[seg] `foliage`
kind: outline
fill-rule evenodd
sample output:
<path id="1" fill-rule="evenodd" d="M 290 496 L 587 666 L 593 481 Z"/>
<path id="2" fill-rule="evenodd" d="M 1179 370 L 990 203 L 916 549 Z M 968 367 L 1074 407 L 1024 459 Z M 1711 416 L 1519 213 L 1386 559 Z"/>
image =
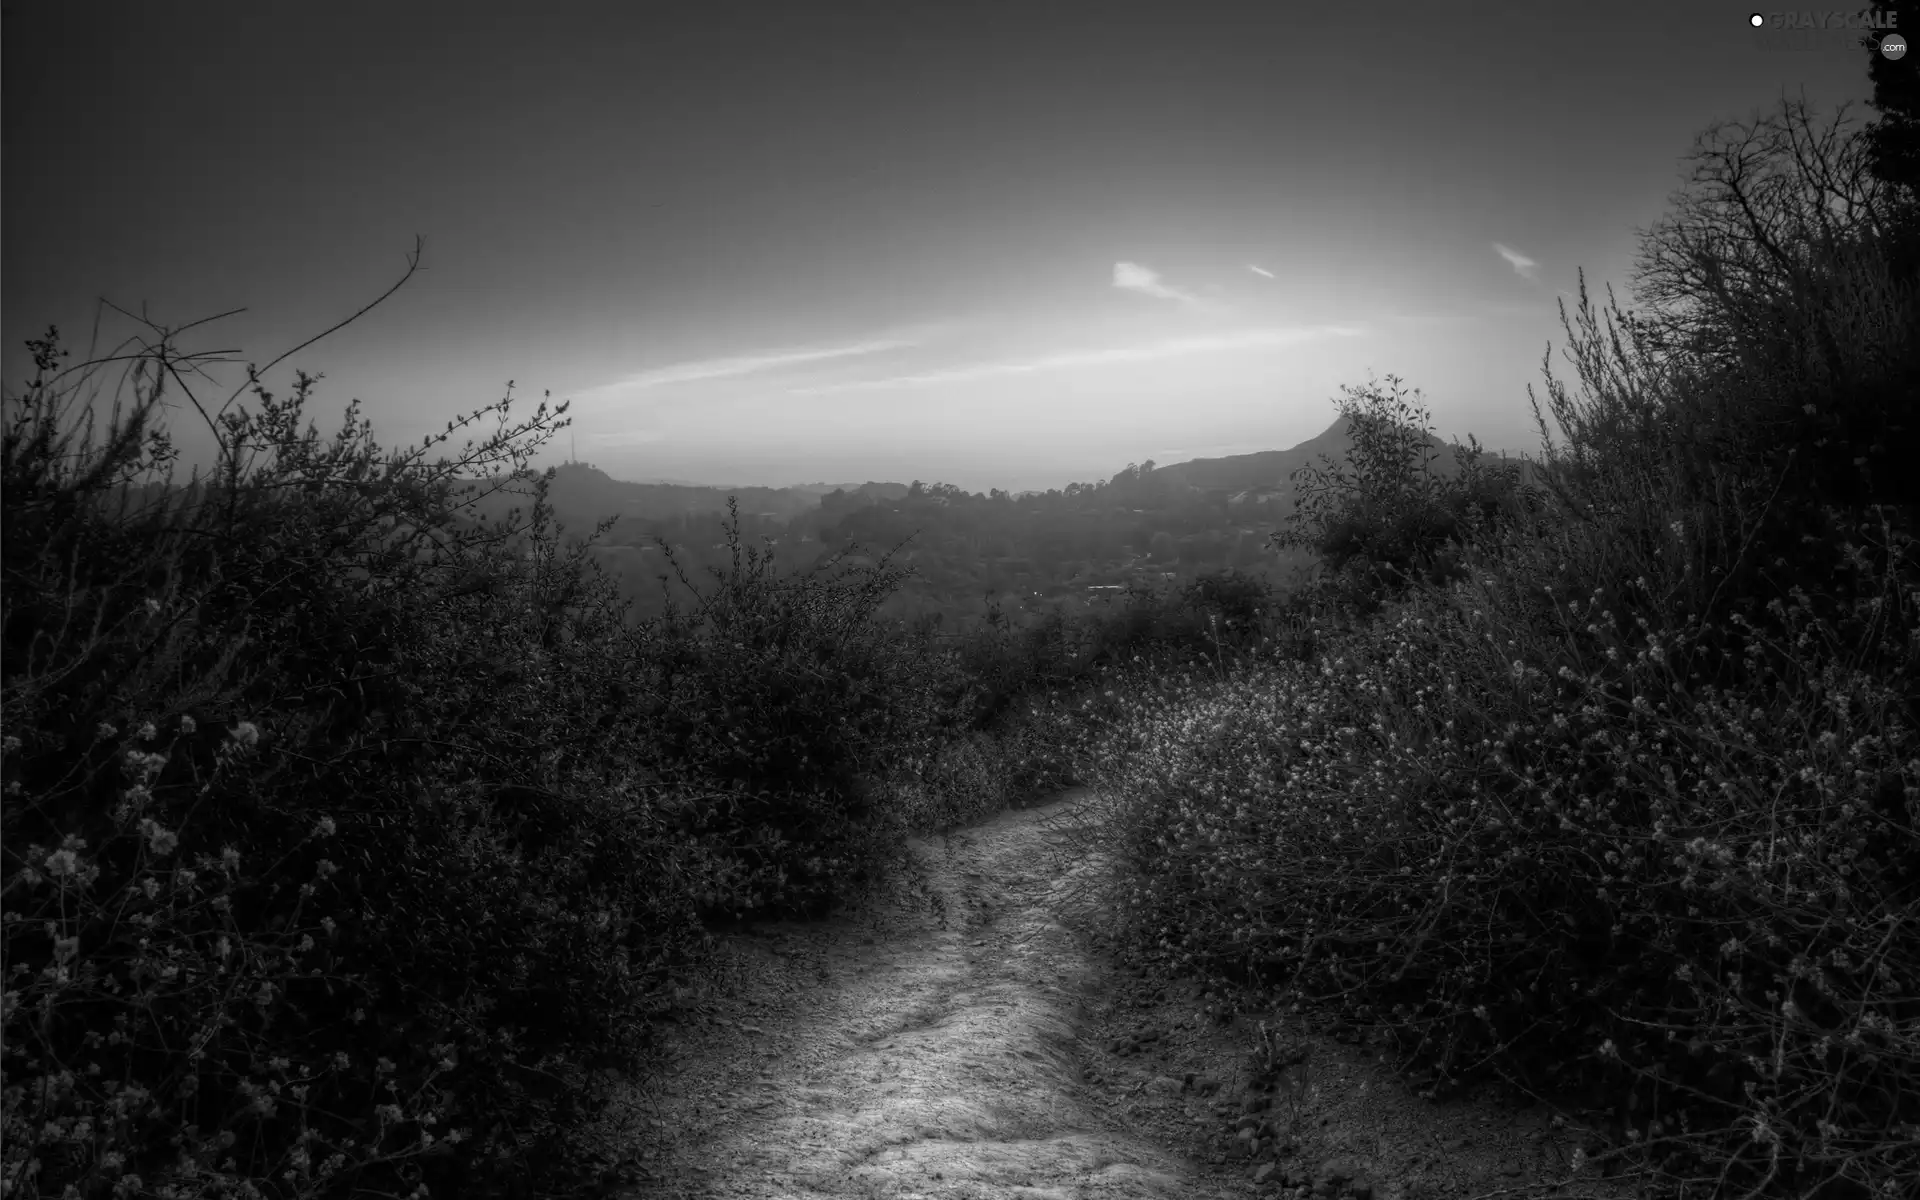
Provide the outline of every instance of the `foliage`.
<path id="1" fill-rule="evenodd" d="M 826 498 L 837 529 L 896 540 L 877 561 L 852 544 L 796 574 L 744 540 L 736 505 L 705 591 L 663 534 L 655 539 L 690 600 L 635 623 L 584 541 L 566 542 L 528 461 L 565 409 L 508 425 L 511 396 L 409 452 L 383 453 L 353 406 L 331 442 L 301 422 L 315 379 L 278 398 L 250 371 L 251 408 L 202 409 L 172 330 L 104 360 L 65 368 L 55 333 L 33 343 L 37 376 L 5 405 L 1 566 L 0 1179 L 8 1196 L 276 1196 L 581 1193 L 607 1181 L 574 1135 L 621 1076 L 651 1068 L 656 1024 L 702 974 L 716 921 L 801 914 L 913 891 L 906 835 L 952 826 L 1071 782 L 1103 793 L 1126 931 L 1171 969 L 1248 978 L 1385 1026 L 1435 1091 L 1481 1072 L 1618 1099 L 1619 1150 L 1696 1191 L 1843 1197 L 1890 1194 L 1920 1170 L 1918 712 L 1920 578 L 1913 533 L 1914 291 L 1911 212 L 1890 150 L 1788 103 L 1778 116 L 1704 136 L 1674 213 L 1645 234 L 1636 314 L 1581 296 L 1562 316 L 1580 392 L 1548 374 L 1539 464 L 1483 466 L 1471 441 L 1450 477 L 1433 471 L 1426 413 L 1397 378 L 1345 390 L 1349 459 L 1299 474 L 1300 502 L 1275 547 L 1318 555 L 1322 577 L 1286 596 L 1253 571 L 1199 569 L 1177 588 L 1131 584 L 1107 606 L 1018 625 L 990 590 L 984 626 L 961 637 L 880 619 L 915 573 L 894 559 L 926 512 L 947 512 L 946 546 L 1015 579 L 1026 569 L 989 519 L 1019 513 L 1050 560 L 1091 562 L 1126 552 L 1209 563 L 1192 536 L 1231 504 L 1149 463 L 1039 497 L 876 485 Z M 179 489 L 149 478 L 178 459 L 157 414 L 169 390 L 188 397 L 220 441 L 217 470 Z M 93 445 L 93 404 L 117 364 L 136 401 Z M 426 452 L 491 411 L 497 432 L 431 465 Z"/>
<path id="2" fill-rule="evenodd" d="M 1910 398 L 1920 386 L 1914 340 L 1920 325 L 1920 278 L 1900 266 L 1908 198 L 1873 172 L 1873 153 L 1844 108 L 1823 123 L 1801 102 L 1786 101 L 1776 115 L 1713 127 L 1699 138 L 1689 160 L 1689 178 L 1667 214 L 1644 234 L 1634 285 L 1647 311 L 1636 316 L 1637 333 L 1688 400 L 1684 412 L 1638 414 L 1658 424 L 1685 421 L 1684 439 L 1714 462 L 1746 464 L 1754 474 L 1782 477 L 1787 496 L 1844 505 L 1915 504 L 1920 496 L 1905 465 L 1920 451 Z"/>
<path id="3" fill-rule="evenodd" d="M 633 626 L 579 543 L 564 551 L 526 457 L 558 427 L 546 408 L 510 427 L 507 400 L 448 426 L 447 434 L 497 411 L 499 430 L 451 462 L 380 450 L 353 407 L 331 443 L 301 421 L 316 381 L 302 374 L 285 400 L 252 379 L 252 406 L 207 415 L 222 449 L 216 472 L 182 487 L 143 481 L 175 457 L 155 414 L 195 363 L 160 337 L 134 354 L 63 369 L 55 333 L 35 344 L 40 375 L 9 401 L 5 446 L 4 741 L 4 1177 L 10 1194 L 291 1196 L 580 1191 L 601 1168 L 567 1140 L 621 1074 L 649 1069 L 654 1024 L 705 966 L 706 918 L 780 909 L 810 911 L 885 885 L 890 852 L 913 821 L 974 814 L 973 795 L 1008 795 L 1005 754 L 954 752 L 976 691 L 946 653 L 868 620 L 895 573 L 781 580 L 752 552 L 687 612 Z M 138 400 L 96 447 L 70 412 L 116 362 Z M 533 500 L 496 523 L 476 509 L 503 493 Z"/>
<path id="4" fill-rule="evenodd" d="M 858 546 L 807 572 L 779 575 L 771 549 L 740 548 L 737 511 L 726 531 L 733 569 L 713 572 L 717 587 L 702 595 L 682 571 L 679 578 L 696 599 L 689 612 L 669 605 L 665 619 L 641 633 L 640 670 L 631 681 L 651 698 L 638 741 L 648 769 L 664 779 L 700 780 L 718 791 L 701 803 L 682 806 L 681 830 L 714 863 L 724 864 L 724 880 L 700 894 L 702 916 L 741 915 L 775 907 L 820 914 L 843 897 L 841 883 L 867 884 L 908 830 L 895 809 L 879 802 L 881 783 L 901 765 L 925 762 L 957 732 L 980 687 L 925 635 L 895 636 L 873 614 L 905 574 L 886 557 L 872 566 L 842 566 Z M 661 550 L 677 569 L 672 548 L 662 541 Z"/>
<path id="5" fill-rule="evenodd" d="M 561 410 L 509 426 L 510 398 L 448 425 L 447 435 L 496 411 L 500 428 L 450 462 L 380 449 L 353 405 L 331 443 L 301 421 L 317 381 L 302 373 L 283 400 L 250 371 L 252 407 L 201 410 L 221 447 L 216 470 L 181 487 L 151 478 L 177 458 L 156 414 L 199 363 L 158 329 L 135 351 L 66 369 L 54 332 L 34 344 L 39 375 L 8 403 L 5 449 L 4 740 L 4 1175 L 8 1194 L 288 1196 L 582 1192 L 608 1167 L 572 1138 L 622 1075 L 652 1069 L 655 1026 L 707 971 L 711 922 L 913 894 L 904 836 L 959 823 L 1061 782 L 1071 748 L 1036 718 L 1035 696 L 1090 672 L 1077 625 L 1033 635 L 1025 671 L 992 670 L 993 648 L 939 646 L 931 628 L 896 630 L 874 614 L 906 572 L 857 548 L 798 575 L 778 572 L 770 549 L 742 548 L 738 510 L 724 528 L 732 564 L 704 591 L 683 571 L 661 619 L 631 623 L 584 541 L 564 542 L 525 459 L 560 427 Z M 116 363 L 137 400 L 93 445 L 94 398 Z"/>
<path id="6" fill-rule="evenodd" d="M 1461 577 L 1458 546 L 1537 507 L 1537 493 L 1521 484 L 1517 464 L 1482 467 L 1477 440 L 1454 452 L 1460 473 L 1444 478 L 1431 471 L 1433 437 L 1429 418 L 1415 391 L 1410 396 L 1399 377 L 1387 376 L 1384 388 L 1375 380 L 1362 387 L 1344 387 L 1340 408 L 1353 446 L 1342 464 L 1322 454 L 1322 464 L 1293 472 L 1298 500 L 1285 529 L 1271 538 L 1274 548 L 1306 547 L 1317 554 L 1324 570 L 1321 591 L 1326 598 L 1368 615 L 1418 581 L 1443 582 Z"/>
<path id="7" fill-rule="evenodd" d="M 132 482 L 171 457 L 148 425 L 181 363 L 164 335 L 132 368 L 138 404 L 98 448 L 58 433 L 62 414 L 105 364 L 62 371 L 54 334 L 35 345 L 40 376 L 10 402 L 5 444 L 5 1177 L 15 1194 L 234 1195 L 399 1194 L 428 1183 L 474 1188 L 559 1169 L 552 1148 L 562 1126 L 596 1099 L 589 1067 L 638 1063 L 650 977 L 697 950 L 698 930 L 652 880 L 672 877 L 682 856 L 644 806 L 609 801 L 616 760 L 584 761 L 589 726 L 556 731 L 573 714 L 529 705 L 550 671 L 587 693 L 592 613 L 567 625 L 574 641 L 541 642 L 565 602 L 551 571 L 504 554 L 501 530 L 452 531 L 445 520 L 457 470 L 480 468 L 492 487 L 523 476 L 524 455 L 553 429 L 547 408 L 496 433 L 452 463 L 424 464 L 428 446 L 384 458 L 353 411 L 330 445 L 299 421 L 315 381 L 303 375 L 284 401 L 253 382 L 256 409 L 220 413 L 222 460 L 212 479 L 156 493 Z M 540 805 L 569 817 L 536 833 L 527 813 Z"/>
<path id="8" fill-rule="evenodd" d="M 1891 30 L 1877 30 L 1863 38 L 1862 46 L 1867 56 L 1869 78 L 1873 85 L 1871 104 L 1882 115 L 1864 131 L 1874 173 L 1880 180 L 1903 190 L 1908 220 L 1920 218 L 1920 76 L 1899 61 L 1887 58 L 1879 52 L 1880 37 Z M 1906 264 L 1910 269 L 1920 266 L 1920 259 L 1909 257 Z M 1919 248 L 1909 243 L 1908 253 Z"/>
<path id="9" fill-rule="evenodd" d="M 1102 844 L 1126 865 L 1123 912 L 1133 943 L 1174 970 L 1248 978 L 1377 1024 L 1397 1035 L 1409 1070 L 1437 1091 L 1490 1071 L 1538 1091 L 1581 1089 L 1614 1108 L 1618 1146 L 1598 1157 L 1607 1170 L 1633 1161 L 1690 1195 L 1895 1196 L 1920 1170 L 1920 953 L 1920 767 L 1913 682 L 1920 669 L 1920 566 L 1903 481 L 1879 470 L 1844 484 L 1833 446 L 1864 460 L 1910 416 L 1911 339 L 1910 299 L 1871 258 L 1871 226 L 1728 225 L 1724 236 L 1699 235 L 1701 213 L 1733 222 L 1743 194 L 1756 214 L 1809 212 L 1857 147 L 1804 139 L 1805 113 L 1790 104 L 1742 180 L 1777 179 L 1755 193 L 1709 176 L 1695 206 L 1647 233 L 1647 262 L 1701 268 L 1651 296 L 1652 315 L 1598 311 L 1584 292 L 1564 323 L 1581 394 L 1548 376 L 1549 405 L 1567 441 L 1544 440 L 1538 509 L 1510 509 L 1453 544 L 1455 568 L 1415 576 L 1434 504 L 1412 428 L 1376 428 L 1352 473 L 1309 478 L 1299 537 L 1391 570 L 1304 594 L 1314 653 L 1242 661 L 1223 678 L 1163 671 L 1110 695 L 1083 752 L 1083 777 L 1111 801 Z M 1817 420 L 1803 455 L 1769 442 L 1795 410 Z M 1782 239 L 1750 261 L 1735 232 Z M 1399 386 L 1361 396 L 1392 416 Z"/>

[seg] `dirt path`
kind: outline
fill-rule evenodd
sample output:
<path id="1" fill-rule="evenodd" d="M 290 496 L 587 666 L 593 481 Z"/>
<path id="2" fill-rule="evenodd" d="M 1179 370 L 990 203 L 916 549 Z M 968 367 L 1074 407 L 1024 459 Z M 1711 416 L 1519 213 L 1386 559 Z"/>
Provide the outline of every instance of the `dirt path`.
<path id="1" fill-rule="evenodd" d="M 1416 1098 L 1354 1036 L 1277 1013 L 1234 1014 L 1238 1002 L 1122 969 L 1100 950 L 1098 861 L 1071 861 L 1061 838 L 1072 826 L 1098 819 L 1096 799 L 1077 791 L 1034 809 L 1008 811 L 971 828 L 915 844 L 938 904 L 912 911 L 886 907 L 821 923 L 763 926 L 723 941 L 731 975 L 716 995 L 688 996 L 672 1069 L 610 1114 L 606 1136 L 651 1147 L 627 1196 L 796 1200 L 835 1197 L 1050 1200 L 1277 1195 L 1379 1197 L 1626 1195 L 1571 1169 L 1584 1134 L 1537 1109 L 1506 1109 L 1485 1099 L 1438 1105 Z"/>

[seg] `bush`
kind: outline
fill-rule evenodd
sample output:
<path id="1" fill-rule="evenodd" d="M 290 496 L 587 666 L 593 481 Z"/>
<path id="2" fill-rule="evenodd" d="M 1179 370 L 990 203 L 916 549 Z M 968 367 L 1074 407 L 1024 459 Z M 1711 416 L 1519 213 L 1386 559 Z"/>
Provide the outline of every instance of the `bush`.
<path id="1" fill-rule="evenodd" d="M 300 422 L 316 381 L 302 374 L 284 401 L 253 380 L 252 405 L 211 419 L 221 458 L 208 480 L 147 482 L 174 454 L 152 419 L 180 360 L 165 331 L 130 367 L 136 407 L 78 445 L 69 408 L 99 381 L 105 362 L 62 371 L 56 333 L 35 344 L 39 376 L 7 404 L 4 629 L 0 974 L 5 979 L 2 1179 L 9 1194 L 280 1196 L 581 1193 L 610 1167 L 579 1136 L 618 1076 L 652 1069 L 655 1024 L 706 976 L 709 918 L 808 912 L 913 884 L 894 870 L 905 834 L 972 817 L 1058 770 L 1059 757 L 1030 724 L 975 729 L 981 685 L 923 634 L 898 633 L 871 619 L 900 576 L 889 566 L 784 579 L 729 526 L 734 568 L 660 621 L 631 623 L 581 540 L 565 546 L 525 459 L 557 429 L 561 410 L 509 426 L 510 399 L 448 426 L 448 433 L 497 409 L 501 430 L 450 462 L 381 451 L 353 407 L 331 444 Z M 499 523 L 477 516 L 479 502 L 499 490 L 532 500 Z"/>
<path id="2" fill-rule="evenodd" d="M 803 575 L 780 576 L 770 552 L 740 548 L 737 511 L 725 532 L 734 557 L 731 570 L 715 570 L 716 588 L 704 595 L 681 573 L 696 605 L 685 614 L 670 604 L 666 618 L 641 634 L 646 677 L 636 682 L 651 699 L 638 741 L 648 768 L 666 779 L 704 781 L 713 790 L 708 800 L 683 805 L 681 829 L 726 878 L 702 894 L 703 916 L 746 915 L 773 908 L 817 915 L 873 880 L 911 827 L 886 799 L 886 781 L 930 761 L 940 746 L 963 733 L 978 686 L 925 633 L 902 634 L 878 623 L 873 614 L 906 574 L 885 556 L 871 566 L 839 566 L 858 547 Z"/>
<path id="3" fill-rule="evenodd" d="M 702 937 L 679 879 L 690 864 L 650 803 L 628 790 L 625 765 L 581 711 L 599 703 L 613 615 L 604 589 L 568 613 L 552 565 L 505 552 L 505 530 L 454 530 L 447 520 L 456 469 L 481 467 L 496 486 L 524 479 L 523 456 L 553 431 L 547 410 L 502 431 L 452 464 L 423 465 L 425 448 L 385 459 L 352 413 L 331 446 L 298 429 L 311 378 L 283 402 L 255 383 L 257 409 L 222 416 L 219 472 L 180 491 L 132 484 L 171 456 L 150 422 L 169 376 L 166 338 L 132 372 L 139 403 L 98 448 L 56 430 L 100 365 L 63 373 L 52 334 L 36 345 L 39 377 L 9 404 L 5 441 L 4 772 L 5 1181 L 20 1194 L 241 1195 L 400 1194 L 426 1184 L 474 1194 L 579 1178 L 564 1129 L 597 1102 L 602 1065 L 636 1069 L 645 1055 L 651 998 L 700 954 Z"/>
<path id="4" fill-rule="evenodd" d="M 1316 589 L 1322 603 L 1368 617 L 1421 581 L 1440 583 L 1460 578 L 1459 547 L 1537 510 L 1541 497 L 1520 483 L 1518 466 L 1482 467 L 1477 440 L 1454 450 L 1459 475 L 1441 478 L 1429 469 L 1439 455 L 1426 453 L 1433 440 L 1429 419 L 1415 392 L 1409 395 L 1398 377 L 1388 376 L 1384 389 L 1377 381 L 1360 388 L 1345 388 L 1340 406 L 1353 445 L 1344 465 L 1322 456 L 1322 467 L 1309 466 L 1293 473 L 1299 502 L 1286 519 L 1290 528 L 1271 537 L 1274 549 L 1307 548 L 1318 556 L 1323 570 Z"/>
<path id="5" fill-rule="evenodd" d="M 1463 1074 L 1492 1060 L 1536 1086 L 1596 1083 L 1625 1102 L 1620 1114 L 1648 1144 L 1688 1144 L 1697 1169 L 1755 1183 L 1775 1167 L 1795 1190 L 1823 1175 L 1891 1180 L 1912 1167 L 1910 1145 L 1888 1132 L 1920 1116 L 1909 1103 L 1916 1060 L 1912 990 L 1920 981 L 1912 918 L 1920 892 L 1920 851 L 1910 810 L 1920 775 L 1903 695 L 1868 672 L 1807 663 L 1805 647 L 1833 634 L 1799 607 L 1775 612 L 1785 638 L 1752 630 L 1748 650 L 1776 665 L 1777 681 L 1733 692 L 1693 687 L 1686 631 L 1629 631 L 1595 612 L 1604 650 L 1556 677 L 1539 638 L 1499 623 L 1495 593 L 1411 604 L 1392 625 L 1347 643 L 1320 668 L 1271 668 L 1135 704 L 1087 756 L 1089 782 L 1121 803 L 1108 838 L 1140 878 L 1122 910 L 1139 941 L 1183 968 L 1269 983 L 1287 980 L 1299 995 L 1345 1001 L 1397 1033 L 1421 1069 Z M 1920 594 L 1882 595 L 1910 624 Z M 1590 615 L 1577 601 L 1566 624 Z"/>
<path id="6" fill-rule="evenodd" d="M 1911 506 L 1920 501 L 1908 464 L 1920 450 L 1911 397 L 1920 389 L 1920 289 L 1912 262 L 1911 195 L 1875 173 L 1872 147 L 1844 109 L 1823 123 L 1802 103 L 1785 101 L 1777 114 L 1715 127 L 1701 136 L 1689 158 L 1689 178 L 1667 214 L 1643 237 L 1634 283 L 1646 310 L 1637 321 L 1642 336 L 1683 379 L 1684 411 L 1666 415 L 1688 426 L 1685 442 L 1711 452 L 1708 461 L 1745 463 L 1759 476 L 1780 479 L 1784 499 L 1857 508 L 1873 504 Z"/>
<path id="7" fill-rule="evenodd" d="M 1878 470 L 1847 486 L 1834 447 L 1864 460 L 1908 418 L 1913 347 L 1901 337 L 1876 340 L 1912 303 L 1869 259 L 1870 227 L 1797 233 L 1785 223 L 1780 259 L 1716 294 L 1655 293 L 1667 315 L 1598 313 L 1583 291 L 1566 329 L 1583 396 L 1549 378 L 1549 401 L 1568 442 L 1545 445 L 1543 505 L 1510 507 L 1454 544 L 1451 570 L 1414 572 L 1434 538 L 1419 461 L 1376 447 L 1377 469 L 1336 478 L 1304 512 L 1326 548 L 1381 573 L 1337 572 L 1303 597 L 1318 653 L 1306 661 L 1245 660 L 1223 679 L 1169 677 L 1109 700 L 1083 755 L 1084 775 L 1112 801 L 1103 842 L 1129 870 L 1121 909 L 1133 942 L 1171 969 L 1229 976 L 1343 1008 L 1396 1034 L 1410 1069 L 1436 1089 L 1493 1070 L 1531 1089 L 1582 1089 L 1614 1106 L 1620 1145 L 1600 1158 L 1657 1166 L 1668 1189 L 1798 1196 L 1896 1195 L 1920 1170 L 1920 936 L 1920 770 L 1913 683 L 1920 663 L 1920 571 L 1903 485 Z M 1764 203 L 1807 213 L 1830 180 L 1790 108 Z M 1714 243 L 1664 224 L 1648 234 L 1653 262 L 1693 262 L 1711 286 Z M 1814 431 L 1807 457 L 1772 446 L 1767 422 L 1809 407 L 1840 422 Z M 1751 437 L 1728 402 L 1749 393 L 1761 408 Z"/>

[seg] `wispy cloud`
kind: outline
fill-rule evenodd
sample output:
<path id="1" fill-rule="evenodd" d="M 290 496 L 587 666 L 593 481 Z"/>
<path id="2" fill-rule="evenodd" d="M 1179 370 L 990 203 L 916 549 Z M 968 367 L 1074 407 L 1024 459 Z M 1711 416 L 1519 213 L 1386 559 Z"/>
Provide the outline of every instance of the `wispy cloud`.
<path id="1" fill-rule="evenodd" d="M 592 390 L 631 390 L 731 377 L 826 360 L 875 354 L 922 345 L 921 339 L 895 337 L 870 340 L 836 347 L 789 349 L 684 362 L 642 372 Z"/>
<path id="2" fill-rule="evenodd" d="M 1263 277 L 1270 279 L 1274 279 L 1278 277 L 1272 272 L 1264 268 L 1254 264 L 1248 263 L 1246 266 L 1248 270 Z"/>
<path id="3" fill-rule="evenodd" d="M 1520 276 L 1529 280 L 1533 280 L 1538 269 L 1538 263 L 1517 251 L 1495 241 L 1492 246 L 1500 256 L 1506 260 Z"/>
<path id="4" fill-rule="evenodd" d="M 1257 329 L 1172 339 L 1140 346 L 1066 352 L 1031 359 L 980 363 L 927 373 L 792 389 L 790 394 L 807 396 L 853 391 L 953 383 L 1063 369 L 1155 360 L 1178 356 L 1260 347 L 1284 346 L 1327 337 L 1357 336 L 1365 331 L 1351 326 L 1330 325 Z"/>
<path id="5" fill-rule="evenodd" d="M 1112 283 L 1113 287 L 1184 304 L 1194 308 L 1217 312 L 1221 306 L 1190 291 L 1165 284 L 1158 272 L 1136 263 L 1121 261 L 1114 265 Z"/>

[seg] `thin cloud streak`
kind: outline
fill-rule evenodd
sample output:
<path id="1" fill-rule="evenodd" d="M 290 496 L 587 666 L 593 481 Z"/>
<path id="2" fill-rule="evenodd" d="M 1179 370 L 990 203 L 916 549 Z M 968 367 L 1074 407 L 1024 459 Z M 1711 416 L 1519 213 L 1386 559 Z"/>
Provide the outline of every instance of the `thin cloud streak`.
<path id="1" fill-rule="evenodd" d="M 1258 329 L 1229 334 L 1186 337 L 1143 346 L 1068 352 L 1025 361 L 984 363 L 945 371 L 793 389 L 788 394 L 803 396 L 823 395 L 851 391 L 944 384 L 1070 368 L 1156 360 L 1183 355 L 1269 346 L 1285 346 L 1324 337 L 1358 336 L 1365 331 L 1355 327 L 1334 325 L 1277 329 Z"/>
<path id="2" fill-rule="evenodd" d="M 1245 264 L 1247 269 L 1259 275 L 1268 279 L 1275 279 L 1278 277 L 1274 273 L 1264 268 L 1254 264 L 1249 263 Z"/>
<path id="3" fill-rule="evenodd" d="M 814 349 L 798 349 L 686 362 L 640 373 L 590 390 L 596 392 L 639 389 L 737 376 L 801 364 L 840 358 L 867 355 L 920 346 L 921 340 L 905 338 L 885 338 L 838 347 Z"/>
<path id="4" fill-rule="evenodd" d="M 1536 261 L 1498 242 L 1491 243 L 1498 254 L 1508 262 L 1519 275 L 1529 280 L 1534 280 L 1539 265 Z"/>
<path id="5" fill-rule="evenodd" d="M 1115 264 L 1113 269 L 1112 286 L 1118 289 L 1137 292 L 1144 295 L 1176 302 L 1207 311 L 1221 311 L 1221 306 L 1184 289 L 1174 287 L 1163 282 L 1158 272 L 1139 264 L 1123 261 Z"/>

